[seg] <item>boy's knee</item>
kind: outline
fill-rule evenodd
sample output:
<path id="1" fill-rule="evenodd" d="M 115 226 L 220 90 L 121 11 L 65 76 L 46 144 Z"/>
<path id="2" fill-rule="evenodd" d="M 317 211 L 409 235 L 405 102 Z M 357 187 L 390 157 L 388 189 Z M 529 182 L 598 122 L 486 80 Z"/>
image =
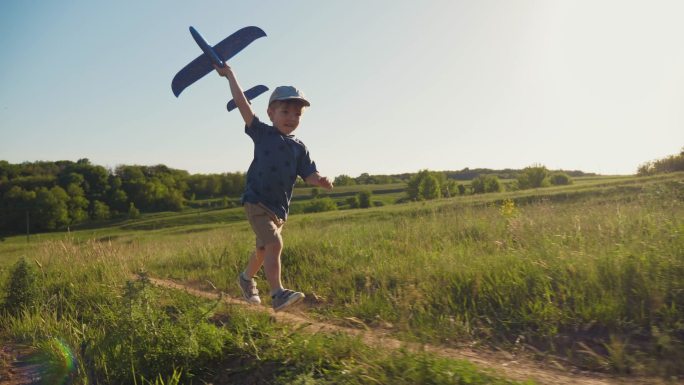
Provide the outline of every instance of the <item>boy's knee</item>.
<path id="1" fill-rule="evenodd" d="M 278 237 L 264 246 L 267 251 L 271 251 L 272 252 L 277 251 L 277 252 L 281 251 L 283 247 L 283 243 L 282 238 L 279 234 Z"/>

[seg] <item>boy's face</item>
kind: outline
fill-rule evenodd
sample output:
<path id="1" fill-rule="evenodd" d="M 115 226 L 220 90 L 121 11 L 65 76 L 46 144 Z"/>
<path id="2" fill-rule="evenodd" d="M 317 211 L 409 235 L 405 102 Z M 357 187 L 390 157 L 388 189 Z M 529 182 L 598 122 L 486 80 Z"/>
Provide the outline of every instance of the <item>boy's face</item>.
<path id="1" fill-rule="evenodd" d="M 267 112 L 270 119 L 273 124 L 282 134 L 289 135 L 298 127 L 302 113 L 303 113 L 304 107 L 301 103 L 295 102 L 280 102 L 276 101 L 269 106 Z"/>

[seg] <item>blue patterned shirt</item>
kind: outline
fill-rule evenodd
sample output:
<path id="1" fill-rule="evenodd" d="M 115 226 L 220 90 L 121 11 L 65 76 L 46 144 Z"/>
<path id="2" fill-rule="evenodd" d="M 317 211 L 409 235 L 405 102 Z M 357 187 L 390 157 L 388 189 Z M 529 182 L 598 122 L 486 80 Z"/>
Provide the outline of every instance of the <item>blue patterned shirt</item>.
<path id="1" fill-rule="evenodd" d="M 286 220 L 288 214 L 290 202 L 297 175 L 305 179 L 317 171 L 315 163 L 311 160 L 306 146 L 292 135 L 285 135 L 281 133 L 274 127 L 264 123 L 255 117 L 250 128 L 245 126 L 245 133 L 251 137 L 254 143 L 254 157 L 247 173 L 246 189 L 242 197 L 242 202 L 260 203 L 266 206 L 281 219 Z"/>

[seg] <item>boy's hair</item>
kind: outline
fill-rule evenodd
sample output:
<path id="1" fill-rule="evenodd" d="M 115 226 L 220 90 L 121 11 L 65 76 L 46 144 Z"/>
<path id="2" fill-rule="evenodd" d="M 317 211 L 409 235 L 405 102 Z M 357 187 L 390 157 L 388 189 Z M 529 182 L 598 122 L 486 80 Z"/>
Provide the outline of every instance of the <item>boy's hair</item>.
<path id="1" fill-rule="evenodd" d="M 288 99 L 286 100 L 275 100 L 269 103 L 268 108 L 276 108 L 280 106 L 280 105 L 291 106 L 293 105 L 298 106 L 304 108 L 308 105 L 301 100 L 297 99 Z"/>

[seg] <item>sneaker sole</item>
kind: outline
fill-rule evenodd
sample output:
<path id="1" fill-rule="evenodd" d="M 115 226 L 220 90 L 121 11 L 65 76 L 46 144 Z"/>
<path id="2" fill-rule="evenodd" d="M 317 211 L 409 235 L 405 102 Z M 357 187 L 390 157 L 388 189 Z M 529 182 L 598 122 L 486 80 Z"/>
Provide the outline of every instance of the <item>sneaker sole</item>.
<path id="1" fill-rule="evenodd" d="M 287 301 L 276 308 L 274 308 L 274 311 L 280 311 L 284 309 L 292 306 L 302 301 L 305 297 L 305 294 L 304 296 L 303 292 L 301 296 L 293 296 Z"/>

